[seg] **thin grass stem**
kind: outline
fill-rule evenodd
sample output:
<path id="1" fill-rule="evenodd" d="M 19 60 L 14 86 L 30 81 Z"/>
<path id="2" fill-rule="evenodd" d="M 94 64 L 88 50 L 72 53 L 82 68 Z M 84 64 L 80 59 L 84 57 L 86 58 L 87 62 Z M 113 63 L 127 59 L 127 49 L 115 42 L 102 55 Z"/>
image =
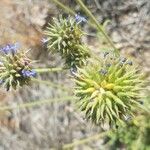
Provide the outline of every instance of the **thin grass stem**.
<path id="1" fill-rule="evenodd" d="M 66 12 L 66 13 L 70 13 L 71 15 L 75 15 L 77 13 L 71 9 L 63 4 L 64 3 L 59 2 L 59 0 L 50 0 L 52 1 Z"/>
<path id="2" fill-rule="evenodd" d="M 109 132 L 111 131 L 108 131 L 104 132 L 91 136 L 84 139 L 78 140 L 72 143 L 64 145 L 63 148 L 63 150 L 67 150 L 73 148 L 73 147 L 85 144 L 89 142 L 93 142 L 91 141 L 96 140 L 105 136 L 109 133 L 107 132 Z"/>
<path id="3" fill-rule="evenodd" d="M 103 26 L 101 26 L 97 20 L 87 7 L 86 7 L 82 1 L 83 0 L 76 0 L 77 2 L 85 12 L 90 18 L 92 21 L 96 26 L 99 32 L 101 32 L 107 41 L 110 45 L 110 47 L 111 45 L 117 55 L 119 55 L 119 52 L 117 48 L 116 48 L 114 44 L 110 38 L 107 34 L 105 30 L 104 31 Z"/>
<path id="4" fill-rule="evenodd" d="M 62 71 L 66 69 L 65 68 L 61 68 L 57 67 L 59 68 L 42 68 L 34 69 L 37 73 L 41 73 L 52 72 Z"/>
<path id="5" fill-rule="evenodd" d="M 67 97 L 59 98 L 55 98 L 51 99 L 41 100 L 30 102 L 28 103 L 18 104 L 15 106 L 1 106 L 0 109 L 0 113 L 2 111 L 11 110 L 18 109 L 27 108 L 31 108 L 36 106 L 40 106 L 44 104 L 50 104 L 54 102 L 61 102 L 75 100 L 75 97 L 71 96 L 65 96 Z"/>
<path id="6" fill-rule="evenodd" d="M 37 79 L 33 78 L 32 81 L 36 83 L 46 84 L 47 85 L 51 87 L 55 87 L 60 89 L 64 91 L 70 91 L 70 89 L 63 86 L 63 85 L 56 83 L 51 82 L 49 81 Z"/>

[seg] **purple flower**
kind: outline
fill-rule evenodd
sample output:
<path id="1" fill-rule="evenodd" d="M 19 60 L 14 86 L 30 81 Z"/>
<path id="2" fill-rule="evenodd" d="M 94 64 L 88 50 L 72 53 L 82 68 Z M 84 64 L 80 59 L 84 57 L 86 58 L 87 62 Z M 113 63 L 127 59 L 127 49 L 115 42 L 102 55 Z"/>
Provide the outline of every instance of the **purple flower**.
<path id="1" fill-rule="evenodd" d="M 125 57 L 121 57 L 123 58 L 120 58 L 120 61 L 124 63 L 124 61 L 125 63 L 127 59 Z"/>
<path id="2" fill-rule="evenodd" d="M 36 77 L 37 74 L 36 71 L 32 70 L 22 70 L 22 75 L 25 77 Z"/>
<path id="3" fill-rule="evenodd" d="M 132 61 L 128 61 L 127 64 L 132 66 L 133 64 L 133 62 Z"/>
<path id="4" fill-rule="evenodd" d="M 124 62 L 120 62 L 119 65 L 122 67 L 124 64 Z"/>
<path id="5" fill-rule="evenodd" d="M 101 69 L 99 72 L 100 74 L 105 75 L 109 72 L 108 71 L 104 69 Z"/>
<path id="6" fill-rule="evenodd" d="M 14 44 L 8 44 L 5 46 L 1 48 L 1 51 L 5 53 L 5 54 L 9 54 L 10 53 L 15 54 L 16 53 L 18 48 L 20 47 L 19 44 L 20 43 L 16 43 Z"/>
<path id="7" fill-rule="evenodd" d="M 4 83 L 4 80 L 2 79 L 0 79 L 0 85 Z"/>
<path id="8" fill-rule="evenodd" d="M 70 70 L 71 75 L 75 76 L 76 72 L 77 72 L 77 68 L 76 67 L 72 67 Z"/>
<path id="9" fill-rule="evenodd" d="M 41 42 L 45 44 L 46 43 L 48 42 L 48 38 L 42 38 Z"/>
<path id="10" fill-rule="evenodd" d="M 75 19 L 77 23 L 80 23 L 85 22 L 83 23 L 87 22 L 87 19 L 85 17 L 81 16 L 78 14 L 76 14 L 75 17 Z"/>
<path id="11" fill-rule="evenodd" d="M 127 115 L 128 116 L 124 116 L 125 121 L 127 121 L 127 122 L 131 120 L 133 118 L 131 116 Z"/>

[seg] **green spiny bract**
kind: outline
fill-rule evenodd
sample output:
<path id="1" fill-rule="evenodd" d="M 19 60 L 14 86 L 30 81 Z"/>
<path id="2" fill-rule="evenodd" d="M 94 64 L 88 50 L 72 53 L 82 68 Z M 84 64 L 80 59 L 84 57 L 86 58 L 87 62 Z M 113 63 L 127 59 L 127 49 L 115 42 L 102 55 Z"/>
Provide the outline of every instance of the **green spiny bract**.
<path id="1" fill-rule="evenodd" d="M 131 61 L 130 61 L 125 58 L 117 58 L 111 55 L 106 55 L 99 61 L 92 60 L 83 68 L 78 68 L 78 72 L 75 75 L 75 81 L 76 85 L 75 88 L 75 92 L 76 96 L 80 99 L 78 102 L 80 109 L 85 112 L 86 118 L 90 120 L 94 123 L 98 125 L 99 124 L 109 123 L 111 125 L 116 124 L 118 125 L 124 123 L 126 115 L 134 115 L 132 110 L 136 105 L 140 105 L 137 100 L 140 98 L 140 92 L 143 88 L 143 82 L 141 74 L 138 73 L 138 71 Z"/>
<path id="2" fill-rule="evenodd" d="M 21 51 L 13 53 L 10 50 L 9 53 L 6 53 L 2 55 L 0 59 L 1 59 L 0 68 L 0 79 L 1 83 L 0 83 L 3 87 L 7 89 L 7 91 L 11 89 L 15 89 L 19 87 L 19 86 L 28 85 L 31 79 L 32 76 L 33 78 L 36 74 L 36 72 L 35 71 L 31 69 L 30 65 L 31 61 L 30 59 L 26 57 L 26 53 L 22 51 L 21 53 Z"/>
<path id="3" fill-rule="evenodd" d="M 73 18 L 69 17 L 65 19 L 60 16 L 58 19 L 54 18 L 53 20 L 53 24 L 49 24 L 49 26 L 45 32 L 45 34 L 47 37 L 47 39 L 48 49 L 53 51 L 59 53 L 65 61 L 65 65 L 70 68 L 73 67 L 80 66 L 84 65 L 86 60 L 89 56 L 89 54 L 88 50 L 86 46 L 82 44 L 81 39 L 83 32 L 81 31 L 79 23 Z"/>

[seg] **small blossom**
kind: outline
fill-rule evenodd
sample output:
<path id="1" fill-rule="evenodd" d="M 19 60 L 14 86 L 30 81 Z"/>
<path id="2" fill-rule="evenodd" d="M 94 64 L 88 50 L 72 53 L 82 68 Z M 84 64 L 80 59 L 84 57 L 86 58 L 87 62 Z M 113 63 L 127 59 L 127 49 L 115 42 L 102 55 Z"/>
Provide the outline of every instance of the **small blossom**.
<path id="1" fill-rule="evenodd" d="M 25 77 L 35 77 L 37 73 L 33 70 L 22 70 L 22 75 Z"/>
<path id="2" fill-rule="evenodd" d="M 131 116 L 127 115 L 128 116 L 124 116 L 124 117 L 126 121 L 129 121 L 133 118 Z"/>
<path id="3" fill-rule="evenodd" d="M 16 53 L 18 48 L 19 48 L 19 43 L 14 43 L 16 44 L 8 44 L 5 46 L 1 48 L 1 51 L 5 53 L 6 54 L 10 53 L 15 54 Z"/>
<path id="4" fill-rule="evenodd" d="M 77 73 L 77 68 L 75 67 L 71 67 L 70 71 L 71 75 L 75 76 L 76 71 Z"/>
<path id="5" fill-rule="evenodd" d="M 100 74 L 105 75 L 107 74 L 107 70 L 103 69 L 102 68 L 99 72 Z"/>
<path id="6" fill-rule="evenodd" d="M 20 46 L 20 45 L 17 41 L 17 43 L 11 45 L 11 51 L 14 55 L 17 51 L 17 50 Z"/>
<path id="7" fill-rule="evenodd" d="M 133 64 L 133 62 L 132 61 L 128 61 L 127 64 L 132 66 Z"/>
<path id="8" fill-rule="evenodd" d="M 120 62 L 119 65 L 122 67 L 124 64 L 124 62 Z"/>
<path id="9" fill-rule="evenodd" d="M 124 63 L 124 61 L 125 63 L 127 59 L 125 57 L 121 57 L 123 58 L 120 58 L 120 61 Z"/>
<path id="10" fill-rule="evenodd" d="M 37 73 L 36 71 L 32 69 L 30 75 L 30 76 L 35 77 L 36 77 Z"/>
<path id="11" fill-rule="evenodd" d="M 44 44 L 48 42 L 48 38 L 42 38 L 41 42 Z"/>
<path id="12" fill-rule="evenodd" d="M 87 22 L 87 19 L 85 17 L 81 16 L 78 14 L 76 14 L 75 17 L 75 19 L 77 23 L 80 23 L 85 22 L 83 23 Z"/>

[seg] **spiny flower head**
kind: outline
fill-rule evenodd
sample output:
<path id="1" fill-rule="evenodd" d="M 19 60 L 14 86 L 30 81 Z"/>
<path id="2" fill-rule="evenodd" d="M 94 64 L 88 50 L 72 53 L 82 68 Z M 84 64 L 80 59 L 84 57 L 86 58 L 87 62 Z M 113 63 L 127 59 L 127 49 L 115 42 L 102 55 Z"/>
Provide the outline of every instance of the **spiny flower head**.
<path id="1" fill-rule="evenodd" d="M 0 79 L 1 83 L 0 84 L 8 90 L 12 89 L 11 88 L 15 89 L 20 86 L 23 86 L 24 84 L 28 85 L 31 79 L 31 77 L 35 77 L 36 76 L 36 72 L 32 69 L 30 65 L 32 61 L 26 56 L 26 54 L 27 53 L 17 49 L 19 48 L 17 43 L 14 44 L 9 44 L 1 48 L 0 67 Z"/>
<path id="2" fill-rule="evenodd" d="M 83 68 L 79 68 L 75 76 L 75 81 L 76 85 L 75 88 L 75 92 L 76 96 L 80 99 L 78 103 L 81 109 L 81 110 L 85 112 L 86 118 L 97 124 L 109 123 L 110 125 L 124 123 L 126 115 L 132 115 L 132 108 L 139 104 L 137 99 L 140 98 L 140 92 L 142 88 L 143 82 L 141 76 L 136 68 L 133 64 L 129 63 L 128 59 L 121 59 L 116 57 L 112 54 L 107 54 L 105 53 L 103 57 L 100 61 L 91 60 L 88 65 Z"/>
<path id="3" fill-rule="evenodd" d="M 68 18 L 63 18 L 61 15 L 58 19 L 54 18 L 53 20 L 53 24 L 49 24 L 45 32 L 45 34 L 47 37 L 47 41 L 48 49 L 51 50 L 56 53 L 59 53 L 65 61 L 65 65 L 70 68 L 72 67 L 81 66 L 85 64 L 85 60 L 89 57 L 89 53 L 86 47 L 86 46 L 83 45 L 81 41 L 81 38 L 83 34 L 80 27 L 80 22 L 82 22 L 81 18 L 80 18 L 76 16 L 76 18 L 73 18 L 69 16 Z"/>

